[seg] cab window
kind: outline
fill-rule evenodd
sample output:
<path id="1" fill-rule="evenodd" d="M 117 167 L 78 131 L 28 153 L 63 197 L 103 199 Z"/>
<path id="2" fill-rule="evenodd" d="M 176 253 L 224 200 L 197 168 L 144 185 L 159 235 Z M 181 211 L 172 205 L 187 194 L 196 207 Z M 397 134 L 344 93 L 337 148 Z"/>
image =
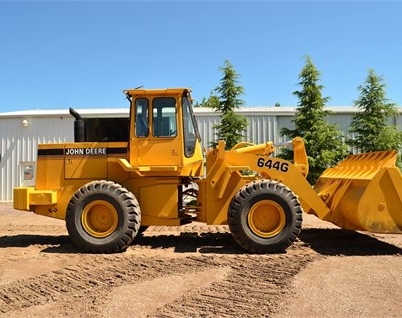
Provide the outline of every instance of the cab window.
<path id="1" fill-rule="evenodd" d="M 148 113 L 148 108 L 149 104 L 148 99 L 144 98 L 137 98 L 135 104 L 136 114 L 135 121 L 136 119 L 135 126 L 136 137 L 147 137 L 149 134 L 149 129 L 148 122 L 149 124 Z"/>
<path id="2" fill-rule="evenodd" d="M 194 154 L 196 143 L 196 139 L 200 139 L 197 125 L 194 114 L 193 114 L 190 101 L 185 95 L 183 98 L 183 120 L 184 142 L 185 157 L 192 157 Z"/>
<path id="3" fill-rule="evenodd" d="M 152 133 L 154 137 L 177 137 L 176 107 L 176 102 L 175 98 L 169 97 L 163 97 L 159 98 L 154 98 L 152 106 L 153 126 Z"/>

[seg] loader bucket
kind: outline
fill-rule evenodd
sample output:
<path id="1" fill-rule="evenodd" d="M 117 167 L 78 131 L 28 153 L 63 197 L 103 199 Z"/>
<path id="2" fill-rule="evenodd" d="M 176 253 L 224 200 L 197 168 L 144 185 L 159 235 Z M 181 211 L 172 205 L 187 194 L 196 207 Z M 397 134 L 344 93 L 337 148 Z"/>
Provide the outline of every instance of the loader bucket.
<path id="1" fill-rule="evenodd" d="M 334 167 L 326 169 L 319 179 L 314 187 L 319 196 L 327 205 L 330 211 L 323 219 L 329 221 L 342 228 L 353 230 L 360 230 L 378 233 L 402 233 L 402 176 L 399 168 L 395 166 L 397 155 L 397 151 L 382 151 L 363 154 L 351 155 Z M 319 217 L 314 211 L 307 211 L 307 213 L 315 214 Z"/>

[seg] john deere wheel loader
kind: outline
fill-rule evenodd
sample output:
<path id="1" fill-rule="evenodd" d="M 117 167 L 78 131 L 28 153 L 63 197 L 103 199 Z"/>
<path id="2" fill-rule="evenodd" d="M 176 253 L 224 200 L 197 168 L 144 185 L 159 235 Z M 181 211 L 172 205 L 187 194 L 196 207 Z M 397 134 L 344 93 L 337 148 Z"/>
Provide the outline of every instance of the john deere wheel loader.
<path id="1" fill-rule="evenodd" d="M 175 89 L 136 89 L 123 91 L 130 101 L 130 114 L 128 128 L 120 124 L 110 127 L 86 127 L 79 114 L 70 108 L 70 112 L 74 117 L 75 142 L 60 144 L 38 144 L 36 183 L 34 187 L 14 188 L 14 208 L 64 220 L 72 241 L 82 252 L 109 253 L 124 251 L 143 228 L 160 225 L 181 225 L 194 220 L 216 225 L 228 224 L 235 240 L 247 251 L 255 253 L 267 253 L 287 249 L 301 232 L 303 210 L 348 229 L 388 232 L 400 232 L 402 228 L 402 178 L 395 164 L 395 152 L 386 152 L 350 157 L 338 166 L 327 170 L 319 180 L 315 188 L 311 187 L 305 178 L 308 173 L 308 162 L 302 138 L 295 138 L 292 142 L 294 153 L 293 163 L 272 156 L 274 149 L 272 142 L 256 145 L 241 143 L 227 152 L 223 141 L 208 152 L 204 163 L 197 123 L 192 110 L 189 89 L 179 88 Z M 182 199 L 190 192 L 194 199 L 188 204 Z M 116 141 L 115 135 L 126 136 L 124 141 Z M 254 171 L 251 175 L 243 171 Z M 94 130 L 104 132 L 94 134 Z"/>

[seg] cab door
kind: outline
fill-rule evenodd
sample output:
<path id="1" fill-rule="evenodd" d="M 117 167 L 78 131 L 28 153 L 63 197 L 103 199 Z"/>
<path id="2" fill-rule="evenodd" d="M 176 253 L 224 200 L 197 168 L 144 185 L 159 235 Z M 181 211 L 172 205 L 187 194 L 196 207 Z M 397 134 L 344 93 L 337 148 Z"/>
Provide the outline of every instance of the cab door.
<path id="1" fill-rule="evenodd" d="M 135 135 L 132 139 L 130 150 L 132 160 L 131 164 L 141 167 L 146 171 L 148 166 L 153 170 L 165 170 L 176 171 L 181 164 L 181 152 L 182 143 L 178 132 L 177 99 L 174 97 L 165 96 L 161 97 L 137 98 L 133 101 L 135 118 Z"/>

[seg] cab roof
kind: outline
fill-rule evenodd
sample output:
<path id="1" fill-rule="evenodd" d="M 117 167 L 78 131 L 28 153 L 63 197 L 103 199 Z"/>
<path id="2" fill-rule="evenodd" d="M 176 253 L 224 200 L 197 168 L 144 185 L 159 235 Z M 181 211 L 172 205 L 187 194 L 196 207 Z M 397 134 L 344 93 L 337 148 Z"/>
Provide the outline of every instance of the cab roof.
<path id="1" fill-rule="evenodd" d="M 184 92 L 190 93 L 192 89 L 186 88 L 171 88 L 157 89 L 153 89 L 137 88 L 135 89 L 131 89 L 123 90 L 123 93 L 129 96 L 140 95 L 162 96 L 167 95 L 176 95 L 186 93 Z"/>

